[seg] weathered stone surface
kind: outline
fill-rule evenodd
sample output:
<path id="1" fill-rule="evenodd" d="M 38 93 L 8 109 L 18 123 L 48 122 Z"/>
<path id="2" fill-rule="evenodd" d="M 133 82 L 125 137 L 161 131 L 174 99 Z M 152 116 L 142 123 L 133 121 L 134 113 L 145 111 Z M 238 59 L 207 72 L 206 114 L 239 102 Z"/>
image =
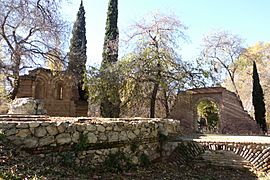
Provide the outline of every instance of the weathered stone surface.
<path id="1" fill-rule="evenodd" d="M 59 133 L 61 133 L 65 132 L 66 128 L 70 125 L 69 124 L 64 122 L 62 123 L 61 124 L 57 126 Z"/>
<path id="2" fill-rule="evenodd" d="M 95 134 L 93 133 L 89 133 L 87 134 L 88 142 L 91 143 L 96 143 L 97 142 L 97 138 Z"/>
<path id="3" fill-rule="evenodd" d="M 106 128 L 107 131 L 110 131 L 114 128 L 110 125 L 108 125 Z"/>
<path id="4" fill-rule="evenodd" d="M 34 136 L 35 132 L 35 128 L 29 128 L 30 131 Z"/>
<path id="5" fill-rule="evenodd" d="M 10 129 L 9 129 L 5 131 L 4 130 L 5 136 L 10 136 L 16 134 L 17 130 L 14 128 Z"/>
<path id="6" fill-rule="evenodd" d="M 80 135 L 80 133 L 76 131 L 72 134 L 72 142 L 77 143 L 78 143 Z"/>
<path id="7" fill-rule="evenodd" d="M 84 124 L 77 124 L 76 129 L 78 130 L 76 131 L 83 132 L 84 132 L 86 128 Z"/>
<path id="8" fill-rule="evenodd" d="M 35 122 L 31 122 L 30 124 L 29 122 L 29 127 L 31 128 L 35 128 L 41 125 L 40 124 L 40 123 Z"/>
<path id="9" fill-rule="evenodd" d="M 119 139 L 120 141 L 124 141 L 128 140 L 127 134 L 126 131 L 121 131 L 119 135 Z"/>
<path id="10" fill-rule="evenodd" d="M 115 125 L 113 130 L 115 131 L 119 131 L 117 132 L 121 131 L 121 130 L 118 125 Z"/>
<path id="11" fill-rule="evenodd" d="M 53 123 L 48 122 L 47 122 L 40 123 L 42 124 L 40 125 L 45 127 L 51 125 Z"/>
<path id="12" fill-rule="evenodd" d="M 52 126 L 47 126 L 46 129 L 48 133 L 52 136 L 56 135 L 57 133 L 58 135 L 58 130 L 56 126 L 50 125 Z"/>
<path id="13" fill-rule="evenodd" d="M 136 136 L 132 131 L 128 131 L 127 134 L 128 138 L 131 140 L 135 139 L 136 137 Z"/>
<path id="14" fill-rule="evenodd" d="M 106 130 L 104 126 L 100 125 L 97 125 L 97 131 L 101 132 L 105 132 L 105 130 Z"/>
<path id="15" fill-rule="evenodd" d="M 54 136 L 47 136 L 45 137 L 41 139 L 40 138 L 39 144 L 40 146 L 44 146 L 49 145 L 55 142 Z"/>
<path id="16" fill-rule="evenodd" d="M 137 156 L 133 156 L 131 160 L 133 164 L 138 164 L 139 162 L 139 160 Z"/>
<path id="17" fill-rule="evenodd" d="M 8 114 L 46 114 L 46 110 L 44 108 L 43 102 L 41 101 L 39 101 L 31 97 L 29 98 L 16 98 L 10 105 L 9 109 Z"/>
<path id="18" fill-rule="evenodd" d="M 38 138 L 32 137 L 28 137 L 30 138 L 26 138 L 24 141 L 24 147 L 29 148 L 33 148 L 37 147 L 38 143 Z"/>
<path id="19" fill-rule="evenodd" d="M 20 123 L 15 127 L 17 128 L 22 129 L 26 129 L 30 126 L 26 123 Z"/>
<path id="20" fill-rule="evenodd" d="M 17 132 L 16 136 L 19 137 L 24 138 L 30 135 L 31 135 L 31 133 L 29 129 L 21 129 Z"/>
<path id="21" fill-rule="evenodd" d="M 102 155 L 104 153 L 100 150 L 96 150 L 96 152 L 95 153 L 99 155 Z"/>
<path id="22" fill-rule="evenodd" d="M 99 136 L 98 136 L 100 141 L 106 141 L 107 140 L 107 136 L 103 133 L 100 133 Z"/>
<path id="23" fill-rule="evenodd" d="M 114 142 L 119 140 L 119 133 L 117 132 L 109 132 L 108 135 L 108 141 L 110 142 Z"/>
<path id="24" fill-rule="evenodd" d="M 64 134 L 60 134 L 55 137 L 57 138 L 55 138 L 57 143 L 61 145 L 70 143 L 71 142 L 71 138 L 70 134 L 66 133 L 62 133 Z"/>
<path id="25" fill-rule="evenodd" d="M 137 137 L 140 133 L 140 130 L 139 129 L 135 129 L 134 133 Z"/>
<path id="26" fill-rule="evenodd" d="M 35 133 L 34 133 L 36 137 L 42 137 L 46 136 L 47 132 L 45 127 L 37 127 L 39 128 L 35 128 Z"/>
<path id="27" fill-rule="evenodd" d="M 86 130 L 91 131 L 89 132 L 93 132 L 96 131 L 97 127 L 91 124 L 87 124 L 86 126 Z"/>

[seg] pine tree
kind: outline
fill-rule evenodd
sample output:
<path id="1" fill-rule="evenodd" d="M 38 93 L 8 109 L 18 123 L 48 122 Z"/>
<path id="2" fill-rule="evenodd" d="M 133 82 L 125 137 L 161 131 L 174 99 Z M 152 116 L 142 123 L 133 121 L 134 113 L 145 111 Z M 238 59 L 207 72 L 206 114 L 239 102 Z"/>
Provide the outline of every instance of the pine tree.
<path id="1" fill-rule="evenodd" d="M 106 24 L 103 51 L 103 55 L 102 53 L 103 58 L 100 70 L 102 85 L 100 93 L 101 98 L 100 111 L 102 117 L 110 117 L 114 118 L 119 117 L 120 113 L 120 108 L 119 85 L 119 79 L 117 74 L 117 70 L 115 68 L 118 57 L 118 51 L 119 33 L 117 24 L 118 18 L 118 0 L 110 0 L 108 7 Z"/>
<path id="2" fill-rule="evenodd" d="M 254 110 L 255 118 L 255 119 L 257 123 L 265 134 L 267 131 L 266 121 L 265 116 L 266 111 L 265 108 L 264 96 L 262 88 L 260 84 L 259 76 L 257 70 L 256 64 L 257 63 L 253 62 L 253 91 L 252 93 Z"/>
<path id="3" fill-rule="evenodd" d="M 84 76 L 86 68 L 86 63 L 87 59 L 86 52 L 86 46 L 87 42 L 86 37 L 86 31 L 85 12 L 82 0 L 81 2 L 78 13 L 77 14 L 77 18 L 73 26 L 72 35 L 72 37 L 70 43 L 69 61 L 68 66 L 68 71 L 72 73 L 73 73 L 76 78 L 80 100 L 86 100 L 87 98 L 86 92 L 84 89 Z"/>

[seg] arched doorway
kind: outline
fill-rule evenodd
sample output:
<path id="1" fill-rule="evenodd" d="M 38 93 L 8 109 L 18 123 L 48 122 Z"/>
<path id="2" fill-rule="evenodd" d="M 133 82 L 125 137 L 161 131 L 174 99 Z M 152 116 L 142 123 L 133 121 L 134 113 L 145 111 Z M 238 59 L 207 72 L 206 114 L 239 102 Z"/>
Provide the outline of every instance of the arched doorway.
<path id="1" fill-rule="evenodd" d="M 197 132 L 204 133 L 218 133 L 219 123 L 220 125 L 220 118 L 219 107 L 217 103 L 213 100 L 209 99 L 203 99 L 199 101 L 196 107 L 197 113 Z"/>
<path id="2" fill-rule="evenodd" d="M 45 97 L 45 84 L 43 80 L 39 79 L 36 81 L 35 90 L 35 98 L 38 99 L 44 99 Z"/>

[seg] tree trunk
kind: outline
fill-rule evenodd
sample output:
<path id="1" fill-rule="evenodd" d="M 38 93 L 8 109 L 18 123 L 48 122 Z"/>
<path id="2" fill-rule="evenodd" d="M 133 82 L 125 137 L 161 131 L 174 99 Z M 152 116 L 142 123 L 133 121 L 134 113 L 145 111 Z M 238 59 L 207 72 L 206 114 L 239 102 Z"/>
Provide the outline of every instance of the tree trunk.
<path id="1" fill-rule="evenodd" d="M 12 69 L 13 73 L 14 80 L 13 85 L 13 89 L 10 95 L 10 97 L 13 101 L 15 99 L 19 90 L 20 82 L 20 67 L 21 57 L 19 56 L 15 56 L 15 61 L 16 63 L 14 67 L 13 68 L 15 69 Z"/>
<path id="2" fill-rule="evenodd" d="M 170 117 L 169 116 L 169 108 L 168 97 L 165 89 L 163 89 L 164 100 L 164 104 L 163 102 L 165 108 L 166 118 Z"/>
<path id="3" fill-rule="evenodd" d="M 150 106 L 150 118 L 154 118 L 155 116 L 155 107 L 156 97 L 158 92 L 159 82 L 155 82 L 151 97 Z"/>
<path id="4" fill-rule="evenodd" d="M 156 81 L 154 82 L 154 86 L 151 97 L 150 106 L 150 118 L 155 118 L 155 109 L 156 99 L 157 95 L 160 82 L 161 78 L 161 74 L 160 63 L 158 63 L 157 66 L 157 72 Z"/>

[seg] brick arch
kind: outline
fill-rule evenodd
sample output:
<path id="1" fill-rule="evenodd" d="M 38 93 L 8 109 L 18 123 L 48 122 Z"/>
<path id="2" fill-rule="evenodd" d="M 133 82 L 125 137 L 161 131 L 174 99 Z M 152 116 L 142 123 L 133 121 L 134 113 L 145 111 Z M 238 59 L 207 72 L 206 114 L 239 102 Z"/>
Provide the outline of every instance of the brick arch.
<path id="1" fill-rule="evenodd" d="M 261 171 L 268 173 L 270 172 L 270 165 L 269 167 L 270 161 L 270 146 L 268 145 L 261 144 L 247 143 L 243 143 L 235 142 L 237 143 L 225 142 L 200 142 L 200 143 L 204 148 L 205 150 L 216 151 L 218 150 L 231 151 L 237 155 L 241 156 L 242 157 L 246 160 L 250 162 L 256 170 Z"/>
<path id="2" fill-rule="evenodd" d="M 202 88 L 192 89 L 179 93 L 176 100 L 174 105 L 171 111 L 170 118 L 180 120 L 183 134 L 194 134 L 198 128 L 197 125 L 197 106 L 200 101 L 204 99 L 210 99 L 215 101 L 219 108 L 219 118 L 220 122 L 218 130 L 218 133 L 229 134 L 260 134 L 260 128 L 253 119 L 244 109 L 241 102 L 234 93 L 229 91 L 224 88 L 220 87 L 211 87 L 209 88 Z"/>
<path id="3" fill-rule="evenodd" d="M 246 160 L 250 162 L 250 163 L 256 170 L 270 174 L 270 145 L 268 144 L 245 143 L 235 142 L 221 142 L 205 141 L 201 142 L 191 141 L 183 141 L 176 144 L 174 149 L 169 153 L 168 160 L 171 163 L 181 164 L 186 163 L 191 160 L 202 154 L 207 150 L 212 151 L 216 151 L 220 150 L 223 151 L 230 151 Z"/>

